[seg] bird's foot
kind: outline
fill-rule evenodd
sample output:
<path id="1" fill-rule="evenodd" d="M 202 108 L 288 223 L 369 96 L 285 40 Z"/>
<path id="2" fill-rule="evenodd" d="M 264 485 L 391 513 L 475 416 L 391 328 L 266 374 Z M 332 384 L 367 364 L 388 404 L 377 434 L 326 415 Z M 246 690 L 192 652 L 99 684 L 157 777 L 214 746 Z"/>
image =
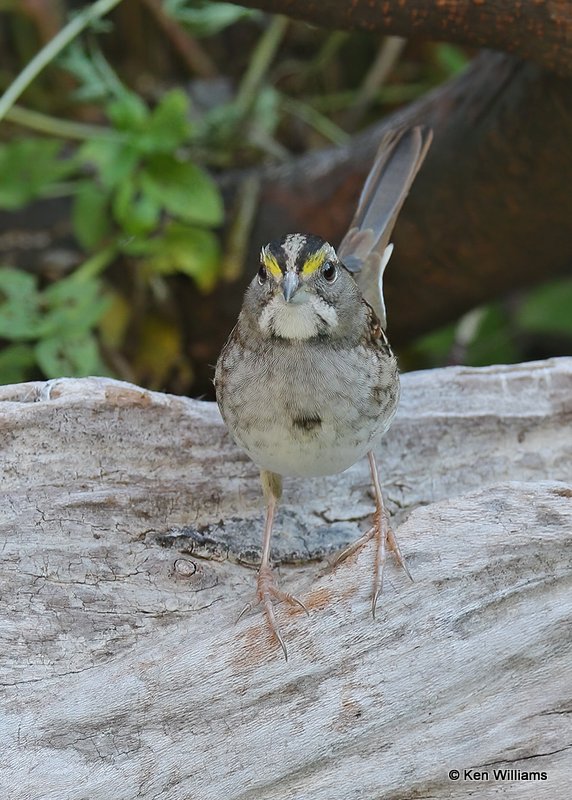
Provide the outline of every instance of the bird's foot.
<path id="1" fill-rule="evenodd" d="M 286 660 L 288 660 L 287 649 L 275 616 L 274 607 L 274 602 L 285 602 L 291 606 L 297 607 L 309 614 L 308 610 L 302 601 L 290 593 L 280 590 L 276 585 L 272 568 L 268 566 L 264 566 L 259 569 L 257 585 L 256 599 L 254 603 L 248 603 L 241 612 L 238 619 L 257 605 L 261 604 L 268 625 L 273 635 L 279 643 L 283 651 Z"/>
<path id="2" fill-rule="evenodd" d="M 372 593 L 372 615 L 375 619 L 377 603 L 383 587 L 383 580 L 387 551 L 389 549 L 393 551 L 396 561 L 402 568 L 410 580 L 414 581 L 398 543 L 397 539 L 384 514 L 376 510 L 374 517 L 374 524 L 370 530 L 371 536 L 374 540 L 376 544 L 374 560 L 374 571 Z"/>
<path id="3" fill-rule="evenodd" d="M 374 566 L 372 593 L 372 614 L 375 619 L 377 603 L 382 590 L 385 565 L 388 549 L 392 550 L 398 563 L 403 569 L 411 581 L 413 580 L 394 533 L 388 523 L 384 513 L 378 509 L 374 515 L 374 524 L 358 539 L 337 555 L 332 565 L 334 569 L 349 557 L 353 555 L 360 550 L 374 538 L 375 543 Z"/>

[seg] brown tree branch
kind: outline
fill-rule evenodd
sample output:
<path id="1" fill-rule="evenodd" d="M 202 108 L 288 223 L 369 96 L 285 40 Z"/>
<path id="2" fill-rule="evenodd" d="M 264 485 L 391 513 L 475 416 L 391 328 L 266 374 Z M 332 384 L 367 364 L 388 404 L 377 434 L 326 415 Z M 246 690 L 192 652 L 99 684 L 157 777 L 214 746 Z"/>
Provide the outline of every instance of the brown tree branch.
<path id="1" fill-rule="evenodd" d="M 402 36 L 442 40 L 471 46 L 491 48 L 520 56 L 564 76 L 572 76 L 572 6 L 569 0 L 230 0 L 239 4 L 285 15 L 324 27 L 348 30 L 362 30 Z"/>

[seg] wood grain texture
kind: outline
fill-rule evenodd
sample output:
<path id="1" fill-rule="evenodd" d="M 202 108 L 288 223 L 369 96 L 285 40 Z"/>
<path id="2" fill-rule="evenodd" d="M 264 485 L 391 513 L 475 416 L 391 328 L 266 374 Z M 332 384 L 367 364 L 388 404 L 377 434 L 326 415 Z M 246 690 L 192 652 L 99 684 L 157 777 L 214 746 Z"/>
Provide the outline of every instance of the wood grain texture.
<path id="1" fill-rule="evenodd" d="M 436 0 L 346 0 L 240 0 L 240 4 L 306 21 L 322 27 L 369 31 L 406 37 L 440 40 L 512 53 L 535 62 L 543 67 L 562 75 L 571 76 L 572 26 L 572 14 L 568 0 Z"/>
<path id="2" fill-rule="evenodd" d="M 469 798 L 565 798 L 571 782 L 572 592 L 572 358 L 544 362 L 482 369 L 453 368 L 403 376 L 403 400 L 396 422 L 377 452 L 399 539 L 414 576 L 413 584 L 391 563 L 375 623 L 369 611 L 372 552 L 367 548 L 331 573 L 315 557 L 326 554 L 328 525 L 340 542 L 365 528 L 372 507 L 365 462 L 340 475 L 308 482 L 287 481 L 276 546 L 282 585 L 301 595 L 311 616 L 277 607 L 291 659 L 286 664 L 256 611 L 235 624 L 238 612 L 251 597 L 255 573 L 243 563 L 256 559 L 263 509 L 255 469 L 228 439 L 215 405 L 155 393 L 107 379 L 62 380 L 0 388 L 1 473 L 0 728 L 0 795 L 15 800 L 221 800 Z M 494 780 L 493 769 L 547 772 L 545 781 Z M 489 781 L 449 780 L 449 769 L 487 769 Z"/>

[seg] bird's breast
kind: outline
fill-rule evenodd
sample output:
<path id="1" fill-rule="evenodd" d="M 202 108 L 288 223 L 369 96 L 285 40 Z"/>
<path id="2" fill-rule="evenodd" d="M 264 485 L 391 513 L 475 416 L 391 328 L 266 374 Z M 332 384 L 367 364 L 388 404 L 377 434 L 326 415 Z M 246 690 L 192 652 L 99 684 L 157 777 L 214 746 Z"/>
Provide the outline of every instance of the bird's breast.
<path id="1" fill-rule="evenodd" d="M 259 467 L 284 475 L 308 477 L 338 473 L 348 468 L 367 453 L 389 425 L 397 407 L 399 386 L 395 359 L 361 346 L 336 352 L 332 347 L 306 346 L 273 347 L 264 353 L 241 350 L 240 354 L 228 350 L 217 366 L 217 394 L 222 414 L 235 441 L 242 446 Z"/>

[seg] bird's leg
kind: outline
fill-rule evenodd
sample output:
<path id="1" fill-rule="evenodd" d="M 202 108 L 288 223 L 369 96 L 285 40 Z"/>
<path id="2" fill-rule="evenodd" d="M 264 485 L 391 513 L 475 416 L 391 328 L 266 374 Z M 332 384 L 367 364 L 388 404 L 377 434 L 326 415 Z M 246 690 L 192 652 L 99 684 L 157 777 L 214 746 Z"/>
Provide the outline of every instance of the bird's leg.
<path id="1" fill-rule="evenodd" d="M 350 545 L 339 554 L 334 563 L 335 567 L 374 538 L 375 542 L 374 571 L 372 593 L 372 614 L 375 618 L 377 602 L 382 590 L 384 569 L 386 560 L 388 547 L 394 552 L 396 559 L 409 578 L 413 580 L 401 551 L 394 533 L 388 523 L 374 452 L 370 450 L 368 457 L 374 491 L 376 507 L 374 514 L 373 526 L 367 531 L 355 542 Z"/>
<path id="2" fill-rule="evenodd" d="M 368 457 L 375 496 L 376 509 L 374 513 L 374 523 L 371 530 L 371 534 L 375 540 L 376 546 L 374 562 L 374 573 L 372 593 L 372 614 L 375 619 L 377 602 L 383 586 L 383 575 L 388 545 L 394 553 L 397 561 L 404 570 L 409 578 L 413 580 L 401 551 L 394 533 L 389 525 L 384 504 L 377 466 L 374 453 L 370 450 Z"/>
<path id="3" fill-rule="evenodd" d="M 282 493 L 282 480 L 280 476 L 269 471 L 261 470 L 261 479 L 264 495 L 267 502 L 267 512 L 263 538 L 262 554 L 257 583 L 257 601 L 261 603 L 269 626 L 273 634 L 280 644 L 287 660 L 287 649 L 276 620 L 273 605 L 274 600 L 283 601 L 300 607 L 308 613 L 306 608 L 302 602 L 291 594 L 280 590 L 276 585 L 270 560 L 270 548 L 274 517 L 278 502 Z M 249 603 L 242 613 L 251 607 Z"/>

